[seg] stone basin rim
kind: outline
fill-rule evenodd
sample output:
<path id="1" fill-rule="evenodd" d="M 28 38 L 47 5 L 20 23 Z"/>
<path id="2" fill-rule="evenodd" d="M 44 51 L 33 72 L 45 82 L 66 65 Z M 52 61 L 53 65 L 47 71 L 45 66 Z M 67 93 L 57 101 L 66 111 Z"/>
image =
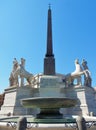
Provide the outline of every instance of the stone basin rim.
<path id="1" fill-rule="evenodd" d="M 77 100 L 75 98 L 63 97 L 33 97 L 29 98 L 24 98 L 20 100 L 35 100 L 35 99 L 37 100 L 42 99 L 40 100 L 51 99 L 62 99 L 73 100 Z"/>
<path id="2" fill-rule="evenodd" d="M 21 99 L 21 103 L 23 106 L 29 108 L 27 107 L 32 108 L 61 108 L 72 107 L 76 105 L 77 104 L 77 100 L 72 98 L 64 97 L 34 97 L 32 98 L 27 98 Z"/>

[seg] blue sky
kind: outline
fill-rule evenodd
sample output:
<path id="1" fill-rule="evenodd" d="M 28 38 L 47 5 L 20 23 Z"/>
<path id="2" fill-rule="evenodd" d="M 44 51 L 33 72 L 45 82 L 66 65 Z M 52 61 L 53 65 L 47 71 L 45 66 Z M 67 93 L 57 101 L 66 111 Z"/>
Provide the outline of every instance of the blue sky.
<path id="1" fill-rule="evenodd" d="M 19 62 L 21 57 L 22 57 L 26 59 L 26 70 L 34 74 L 41 72 L 43 72 L 43 59 L 45 55 L 46 49 L 47 26 L 47 18 L 48 4 L 51 3 L 52 15 L 53 42 L 54 51 L 56 62 L 56 72 L 64 74 L 66 74 L 75 70 L 74 61 L 77 57 L 78 58 L 80 62 L 80 64 L 83 58 L 87 60 L 89 69 L 90 69 L 92 77 L 92 85 L 96 87 L 96 0 L 0 0 L 0 91 L 3 92 L 5 88 L 8 88 L 9 84 L 9 76 L 12 69 L 12 65 L 13 59 L 15 56 Z"/>

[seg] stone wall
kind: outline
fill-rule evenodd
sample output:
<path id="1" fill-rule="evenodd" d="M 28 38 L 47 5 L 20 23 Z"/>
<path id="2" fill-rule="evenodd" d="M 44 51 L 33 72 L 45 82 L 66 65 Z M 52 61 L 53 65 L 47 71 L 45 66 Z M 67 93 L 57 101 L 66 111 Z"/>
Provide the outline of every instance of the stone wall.
<path id="1" fill-rule="evenodd" d="M 67 108 L 67 114 L 78 115 L 84 115 L 84 116 L 89 115 L 91 115 L 89 114 L 93 112 L 95 116 L 96 114 L 96 105 L 95 92 L 93 88 L 91 87 L 80 86 L 78 87 L 74 86 L 76 87 L 70 87 L 66 88 L 63 90 L 62 91 L 62 92 L 65 91 L 67 97 L 73 98 L 77 99 L 78 103 L 75 107 L 71 108 Z"/>
<path id="2" fill-rule="evenodd" d="M 34 109 L 30 109 L 24 108 L 21 104 L 21 99 L 25 98 L 29 98 L 33 96 L 37 96 L 38 92 L 38 89 L 36 88 L 34 89 L 30 86 L 25 86 L 21 87 L 14 87 L 6 89 L 5 90 L 5 96 L 4 103 L 1 108 L 0 115 L 3 116 L 19 115 L 31 115 L 36 113 Z"/>

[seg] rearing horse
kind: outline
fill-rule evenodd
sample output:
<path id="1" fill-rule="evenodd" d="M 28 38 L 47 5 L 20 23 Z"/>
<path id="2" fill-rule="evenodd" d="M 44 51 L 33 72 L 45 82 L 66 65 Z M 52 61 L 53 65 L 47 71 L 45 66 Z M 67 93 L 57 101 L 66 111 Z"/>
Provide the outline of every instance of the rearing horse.
<path id="1" fill-rule="evenodd" d="M 25 70 L 23 66 L 20 64 L 18 64 L 18 66 L 16 70 L 15 70 L 13 74 L 14 78 L 18 77 L 19 75 L 21 78 L 25 78 L 29 84 L 32 84 L 32 80 L 34 76 L 32 76 L 34 75 Z"/>
<path id="2" fill-rule="evenodd" d="M 66 79 L 69 83 L 69 84 L 73 83 L 74 79 L 77 79 L 77 84 L 81 85 L 81 75 L 85 73 L 84 72 L 81 67 L 77 58 L 75 61 L 75 67 L 76 67 L 75 71 L 66 75 Z"/>

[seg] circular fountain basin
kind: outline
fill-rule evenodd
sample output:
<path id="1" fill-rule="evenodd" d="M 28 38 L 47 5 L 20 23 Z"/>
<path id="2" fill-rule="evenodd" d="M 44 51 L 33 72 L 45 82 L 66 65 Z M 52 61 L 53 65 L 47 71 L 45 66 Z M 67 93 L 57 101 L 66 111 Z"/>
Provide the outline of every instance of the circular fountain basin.
<path id="1" fill-rule="evenodd" d="M 60 97 L 37 97 L 33 98 L 29 98 L 23 99 L 22 98 L 21 103 L 24 107 L 31 108 L 65 108 L 72 107 L 76 105 L 77 101 L 76 99 L 67 98 L 65 97 L 66 98 Z"/>
<path id="2" fill-rule="evenodd" d="M 76 105 L 77 101 L 76 99 L 67 98 L 65 97 L 66 98 L 60 97 L 36 97 L 34 98 L 30 98 L 22 99 L 21 102 L 22 105 L 27 108 L 40 108 L 40 113 L 36 115 L 36 118 L 41 118 L 45 119 L 48 118 L 46 119 L 50 118 L 48 119 L 57 118 L 63 118 L 63 114 L 60 113 L 59 109 L 61 108 L 65 108 L 74 107 Z"/>

